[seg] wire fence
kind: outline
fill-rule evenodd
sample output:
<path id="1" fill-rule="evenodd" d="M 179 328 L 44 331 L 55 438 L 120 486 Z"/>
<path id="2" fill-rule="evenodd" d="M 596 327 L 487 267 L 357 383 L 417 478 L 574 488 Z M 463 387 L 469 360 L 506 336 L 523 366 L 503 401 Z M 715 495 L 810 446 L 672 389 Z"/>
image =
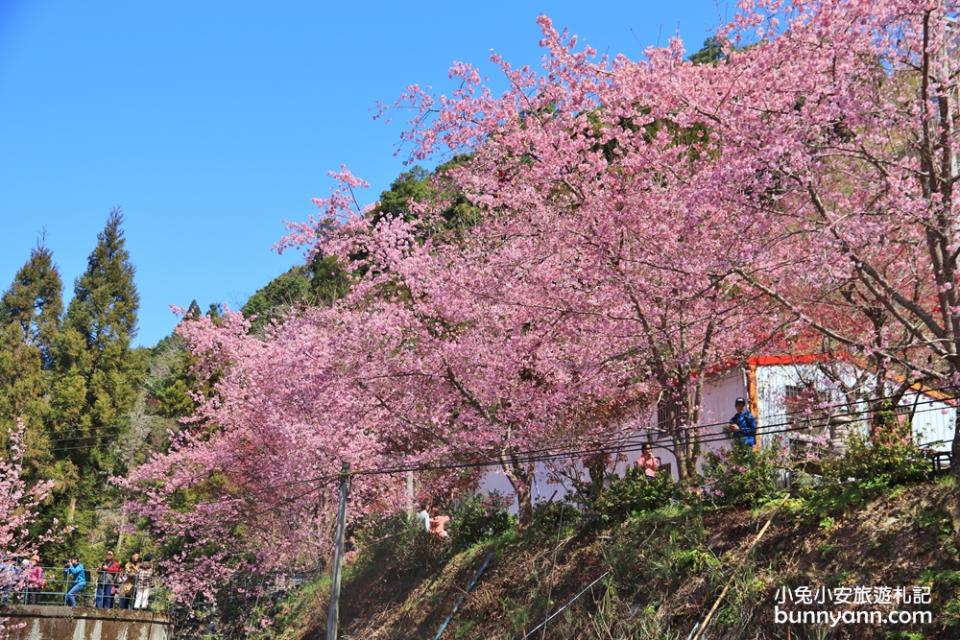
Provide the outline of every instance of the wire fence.
<path id="1" fill-rule="evenodd" d="M 0 569 L 0 606 L 23 605 L 53 605 L 116 609 L 156 611 L 165 594 L 165 588 L 161 579 L 151 572 L 139 571 L 133 574 L 87 571 L 82 582 L 68 574 L 65 567 L 41 567 L 29 566 L 22 569 L 9 565 Z"/>

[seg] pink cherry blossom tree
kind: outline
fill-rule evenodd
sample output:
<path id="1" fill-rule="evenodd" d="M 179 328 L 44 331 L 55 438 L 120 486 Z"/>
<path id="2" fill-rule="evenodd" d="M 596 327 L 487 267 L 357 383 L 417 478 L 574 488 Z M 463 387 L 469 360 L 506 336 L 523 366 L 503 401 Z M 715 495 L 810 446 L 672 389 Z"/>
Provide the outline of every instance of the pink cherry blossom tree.
<path id="1" fill-rule="evenodd" d="M 211 390 L 171 450 L 135 472 L 127 482 L 146 496 L 139 508 L 162 535 L 181 536 L 182 596 L 253 561 L 269 567 L 308 562 L 329 540 L 335 477 L 343 461 L 384 474 L 356 477 L 357 516 L 396 508 L 400 501 L 400 468 L 498 460 L 517 492 L 522 519 L 530 516 L 534 453 L 586 450 L 629 425 L 660 428 L 670 439 L 683 481 L 696 479 L 702 384 L 713 368 L 740 360 L 772 340 L 788 345 L 815 329 L 830 344 L 872 361 L 882 382 L 893 367 L 915 380 L 960 384 L 960 302 L 957 298 L 956 159 L 957 2 L 901 0 L 835 2 L 756 0 L 718 34 L 727 54 L 714 64 L 692 65 L 678 39 L 638 60 L 602 57 L 543 18 L 543 69 L 517 68 L 493 56 L 509 87 L 497 95 L 475 67 L 458 63 L 450 71 L 461 86 L 445 97 L 411 86 L 398 105 L 415 113 L 406 140 L 414 144 L 413 160 L 463 156 L 441 178 L 474 213 L 462 228 L 451 229 L 447 186 L 397 216 L 359 209 L 354 191 L 366 185 L 344 168 L 318 216 L 296 226 L 279 246 L 333 253 L 353 275 L 348 297 L 325 310 L 295 310 L 261 336 L 250 336 L 241 317 L 187 322 L 180 328 L 198 359 L 197 374 Z M 646 416 L 659 403 L 666 424 L 651 425 Z"/>
<path id="2" fill-rule="evenodd" d="M 355 379 L 367 373 L 362 341 L 379 341 L 382 335 L 363 318 L 316 310 L 288 319 L 283 332 L 269 333 L 265 339 L 248 334 L 249 323 L 238 314 L 228 312 L 218 324 L 206 317 L 183 322 L 179 330 L 197 357 L 195 374 L 208 388 L 194 417 L 175 438 L 169 452 L 155 456 L 123 481 L 134 497 L 129 507 L 146 519 L 157 536 L 176 549 L 164 562 L 176 599 L 188 603 L 199 595 L 214 598 L 216 585 L 254 567 L 259 575 L 294 567 L 313 569 L 330 548 L 337 498 L 338 474 L 344 461 L 360 469 L 387 465 L 382 459 L 387 447 L 377 439 L 376 424 L 386 416 L 382 408 L 355 393 Z M 358 476 L 351 481 L 351 521 L 375 512 L 395 510 L 402 501 L 401 476 Z"/>
<path id="3" fill-rule="evenodd" d="M 724 79 L 715 91 L 690 94 L 688 108 L 710 115 L 710 126 L 722 137 L 727 156 L 750 158 L 757 179 L 743 183 L 729 206 L 770 221 L 763 233 L 756 236 L 762 247 L 750 263 L 737 266 L 736 273 L 750 286 L 824 336 L 833 346 L 871 361 L 877 370 L 877 395 L 891 369 L 954 394 L 960 379 L 960 300 L 957 288 L 958 214 L 954 191 L 958 175 L 957 98 L 958 56 L 957 3 L 952 1 L 806 2 L 755 2 L 725 33 L 732 42 L 754 42 L 748 50 L 732 53 L 716 74 Z M 960 454 L 960 439 L 954 438 L 954 455 Z M 763 192 L 763 200 L 744 197 Z"/>
<path id="4" fill-rule="evenodd" d="M 15 429 L 10 433 L 7 455 L 0 458 L 0 568 L 0 590 L 5 598 L 9 598 L 12 591 L 22 588 L 22 574 L 16 569 L 24 559 L 28 559 L 35 554 L 42 544 L 54 540 L 58 533 L 55 520 L 53 530 L 38 533 L 30 531 L 38 519 L 40 505 L 50 494 L 54 484 L 51 480 L 31 485 L 23 479 L 23 465 L 25 424 L 19 420 Z M 0 618 L 0 638 L 8 637 L 9 619 Z"/>
<path id="5" fill-rule="evenodd" d="M 704 114 L 684 111 L 681 91 L 697 86 L 705 72 L 684 61 L 678 46 L 651 52 L 647 62 L 595 59 L 592 50 L 576 50 L 576 40 L 557 32 L 544 17 L 545 73 L 514 69 L 495 56 L 512 88 L 496 98 L 473 67 L 457 63 L 450 72 L 463 83 L 453 95 L 436 98 L 413 86 L 399 104 L 416 110 L 408 138 L 416 143 L 415 158 L 430 158 L 441 152 L 469 153 L 471 159 L 448 172 L 462 194 L 481 212 L 481 219 L 462 240 L 451 244 L 439 236 L 419 244 L 418 227 L 434 228 L 447 202 L 420 203 L 415 220 L 370 219 L 335 206 L 324 220 L 296 238 L 338 252 L 345 259 L 362 254 L 368 287 L 401 282 L 409 305 L 433 327 L 438 319 L 492 338 L 467 369 L 475 371 L 507 353 L 500 344 L 504 336 L 519 335 L 533 327 L 550 327 L 550 341 L 592 356 L 578 366 L 589 366 L 606 402 L 623 407 L 659 396 L 672 444 L 683 480 L 693 479 L 700 448 L 696 432 L 703 381 L 712 366 L 741 357 L 767 337 L 778 323 L 761 302 L 741 295 L 732 284 L 735 266 L 752 261 L 752 247 L 743 240 L 757 226 L 749 210 L 729 211 L 723 203 L 734 186 L 754 179 L 755 170 L 746 162 L 727 162 Z M 477 391 L 468 392 L 464 380 L 450 382 L 478 412 Z M 617 425 L 610 421 L 582 434 L 593 438 Z M 505 371 L 482 383 L 502 390 Z M 557 433 L 572 426 L 567 416 L 550 428 Z M 546 435 L 527 427 L 521 430 L 543 444 Z M 466 355 L 457 333 L 451 343 L 458 354 Z M 339 192 L 327 204 L 349 202 Z M 460 313 L 476 304 L 483 305 L 465 318 Z M 331 240 L 329 228 L 341 225 Z M 591 405 L 583 395 L 580 410 Z"/>
<path id="6" fill-rule="evenodd" d="M 422 442 L 421 459 L 473 462 L 499 460 L 518 497 L 521 523 L 527 522 L 532 512 L 531 487 L 535 466 L 527 452 L 569 449 L 585 443 L 600 441 L 622 413 L 643 398 L 649 389 L 644 383 L 629 384 L 629 363 L 594 348 L 603 328 L 594 317 L 574 314 L 544 299 L 544 278 L 556 273 L 556 267 L 540 263 L 547 271 L 534 270 L 521 277 L 519 272 L 527 268 L 515 261 L 535 259 L 527 244 L 489 235 L 479 228 L 472 229 L 468 239 L 454 244 L 432 238 L 419 245 L 413 225 L 428 222 L 430 214 L 425 211 L 417 224 L 385 219 L 361 239 L 353 236 L 350 243 L 368 256 L 366 277 L 346 304 L 370 305 L 369 296 L 376 291 L 380 313 L 391 313 L 406 336 L 403 350 L 389 357 L 393 373 L 379 393 L 390 398 L 397 430 L 409 431 L 411 424 L 432 424 L 438 437 Z M 504 272 L 512 261 L 513 277 Z M 421 401 L 425 392 L 430 402 Z"/>
<path id="7" fill-rule="evenodd" d="M 874 363 L 878 390 L 892 368 L 936 385 L 957 385 L 957 238 L 953 189 L 957 175 L 957 3 L 949 2 L 832 3 L 753 1 L 721 35 L 732 51 L 720 64 L 699 66 L 684 61 L 679 41 L 637 63 L 625 59 L 597 60 L 543 23 L 549 56 L 543 76 L 500 62 L 513 88 L 496 99 L 475 70 L 459 64 L 452 71 L 464 84 L 452 97 L 436 99 L 414 88 L 404 99 L 417 109 L 411 138 L 423 158 L 442 148 L 477 150 L 462 187 L 501 220 L 515 212 L 533 221 L 549 207 L 566 208 L 567 217 L 549 219 L 549 234 L 571 219 L 582 239 L 568 266 L 584 256 L 597 235 L 591 220 L 623 220 L 634 211 L 646 227 L 617 236 L 617 252 L 639 237 L 678 259 L 667 265 L 662 256 L 638 258 L 648 269 L 627 280 L 632 288 L 651 284 L 679 304 L 666 326 L 681 330 L 688 300 L 704 301 L 705 282 L 718 283 L 717 300 L 737 285 L 764 296 L 774 308 L 749 319 L 752 331 L 732 331 L 731 338 L 759 341 L 766 332 L 758 316 L 794 334 L 812 326 L 834 344 Z M 688 360 L 714 339 L 690 340 L 688 336 L 678 357 Z M 679 272 L 681 286 L 699 282 L 696 296 L 686 297 L 663 276 Z M 667 342 L 662 339 L 646 353 L 658 354 Z M 667 231 L 655 235 L 658 215 Z M 671 247 L 671 231 L 684 244 Z M 622 291 L 621 300 L 640 298 Z M 648 313 L 634 313 L 641 325 Z"/>

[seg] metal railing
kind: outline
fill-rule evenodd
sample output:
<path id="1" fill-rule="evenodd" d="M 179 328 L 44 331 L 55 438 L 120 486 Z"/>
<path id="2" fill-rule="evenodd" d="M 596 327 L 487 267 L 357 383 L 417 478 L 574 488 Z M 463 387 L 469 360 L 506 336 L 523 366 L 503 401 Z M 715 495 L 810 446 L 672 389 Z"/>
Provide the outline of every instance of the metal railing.
<path id="1" fill-rule="evenodd" d="M 155 574 L 145 576 L 138 574 L 129 576 L 129 582 L 123 579 L 126 574 L 120 573 L 114 584 L 98 587 L 100 575 L 94 570 L 87 570 L 91 579 L 74 595 L 78 607 L 93 607 L 119 609 L 154 610 L 162 583 Z M 76 583 L 62 567 L 43 567 L 43 586 L 37 586 L 27 574 L 21 573 L 20 568 L 9 567 L 0 569 L 0 607 L 15 605 L 56 605 L 67 606 L 66 594 Z"/>

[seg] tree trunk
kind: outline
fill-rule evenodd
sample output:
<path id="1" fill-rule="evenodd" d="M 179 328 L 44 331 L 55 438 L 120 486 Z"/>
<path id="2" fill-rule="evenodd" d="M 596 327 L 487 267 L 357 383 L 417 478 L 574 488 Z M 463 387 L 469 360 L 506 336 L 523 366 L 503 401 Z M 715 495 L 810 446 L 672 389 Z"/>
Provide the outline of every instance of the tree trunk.
<path id="1" fill-rule="evenodd" d="M 531 485 L 527 482 L 521 482 L 514 486 L 517 493 L 518 507 L 518 524 L 521 528 L 526 526 L 532 521 L 533 513 L 532 492 Z"/>
<path id="2" fill-rule="evenodd" d="M 948 513 L 951 519 L 953 526 L 953 536 L 955 545 L 960 545 L 960 489 L 956 488 L 960 486 L 960 407 L 955 407 L 954 411 L 955 415 L 955 432 L 951 449 L 952 457 L 950 471 L 955 480 L 955 487 L 951 489 L 950 497 L 948 501 Z"/>
<path id="3" fill-rule="evenodd" d="M 958 480 L 958 485 L 960 485 L 960 407 L 954 407 L 955 419 L 955 432 L 951 449 L 952 457 L 950 470 L 952 475 Z M 956 533 L 958 537 L 958 541 L 960 541 L 960 529 Z"/>
<path id="4" fill-rule="evenodd" d="M 676 461 L 678 481 L 683 487 L 687 484 L 687 466 L 685 462 L 685 446 L 680 433 L 673 429 L 671 438 L 673 445 L 673 450 Z"/>
<path id="5" fill-rule="evenodd" d="M 598 499 L 604 488 L 604 483 L 606 476 L 607 456 L 604 454 L 599 454 L 590 458 L 586 462 L 586 466 L 589 476 L 589 497 L 592 501 Z"/>
<path id="6" fill-rule="evenodd" d="M 687 431 L 687 448 L 685 456 L 685 463 L 687 467 L 685 476 L 690 480 L 691 484 L 697 479 L 697 465 L 701 452 L 701 440 L 704 435 L 699 427 L 703 392 L 703 386 L 706 374 L 702 373 L 694 384 L 694 395 L 687 393 L 685 396 L 687 400 L 684 422 L 691 427 Z"/>
<path id="7" fill-rule="evenodd" d="M 121 517 L 118 529 L 117 543 L 115 549 L 115 555 L 119 558 L 122 548 L 125 530 L 127 523 L 127 516 L 126 507 L 124 503 L 121 512 Z"/>
<path id="8" fill-rule="evenodd" d="M 414 473 L 412 470 L 407 472 L 406 479 L 405 493 L 406 503 L 405 505 L 408 518 L 412 519 L 415 513 Z"/>
<path id="9" fill-rule="evenodd" d="M 692 426 L 697 418 L 701 392 L 700 386 L 695 389 L 695 395 L 691 395 L 689 382 L 685 380 L 676 382 L 676 391 L 663 402 L 667 403 L 663 408 L 666 415 L 666 426 L 672 440 L 677 467 L 678 481 L 683 486 L 690 486 L 696 482 L 697 464 L 701 448 L 699 442 L 700 434 L 698 429 Z"/>
<path id="10" fill-rule="evenodd" d="M 532 487 L 532 481 L 533 473 L 529 470 L 525 469 L 522 464 L 514 460 L 502 462 L 503 469 L 516 495 L 518 506 L 518 525 L 522 528 L 531 522 L 533 514 Z"/>

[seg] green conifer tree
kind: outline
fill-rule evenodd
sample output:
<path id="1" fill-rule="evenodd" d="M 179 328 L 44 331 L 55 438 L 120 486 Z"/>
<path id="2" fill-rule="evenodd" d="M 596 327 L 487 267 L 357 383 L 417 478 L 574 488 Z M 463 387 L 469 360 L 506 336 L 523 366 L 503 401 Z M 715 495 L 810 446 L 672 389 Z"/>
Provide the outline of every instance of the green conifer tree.
<path id="1" fill-rule="evenodd" d="M 62 290 L 62 281 L 57 268 L 53 262 L 52 252 L 43 244 L 42 239 L 31 252 L 30 258 L 17 272 L 13 282 L 0 300 L 0 320 L 4 326 L 15 321 L 19 326 L 23 335 L 23 341 L 39 350 L 45 368 L 49 368 L 52 363 L 52 346 L 60 331 L 61 317 L 63 311 Z"/>
<path id="2" fill-rule="evenodd" d="M 196 299 L 193 299 L 187 309 L 185 313 L 185 319 L 195 320 L 200 318 L 202 314 L 200 307 Z"/>
<path id="3" fill-rule="evenodd" d="M 71 446 L 60 449 L 76 468 L 79 479 L 66 517 L 71 518 L 78 497 L 83 505 L 100 503 L 105 493 L 105 483 L 109 477 L 124 471 L 124 461 L 117 458 L 113 445 L 126 428 L 143 373 L 143 356 L 130 347 L 136 332 L 139 298 L 134 281 L 134 271 L 123 237 L 121 212 L 115 208 L 110 214 L 95 248 L 89 257 L 87 269 L 75 282 L 74 293 L 63 322 L 63 329 L 55 346 L 55 382 L 52 389 L 53 411 L 58 440 L 68 442 Z"/>
<path id="4" fill-rule="evenodd" d="M 43 244 L 42 241 L 33 249 L 27 262 L 18 270 L 12 283 L 0 300 L 0 436 L 4 441 L 18 419 L 22 419 L 26 426 L 26 470 L 34 478 L 55 478 L 61 475 L 56 469 L 49 434 L 45 426 L 49 413 L 50 366 L 52 362 L 52 347 L 59 333 L 63 306 L 62 299 L 62 282 L 51 253 Z"/>

